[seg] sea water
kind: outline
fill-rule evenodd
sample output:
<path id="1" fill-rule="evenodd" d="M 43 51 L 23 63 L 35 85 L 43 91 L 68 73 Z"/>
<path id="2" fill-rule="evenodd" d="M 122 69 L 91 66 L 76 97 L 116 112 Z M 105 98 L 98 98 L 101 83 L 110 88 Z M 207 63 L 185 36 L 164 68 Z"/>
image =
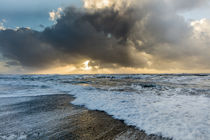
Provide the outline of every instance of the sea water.
<path id="1" fill-rule="evenodd" d="M 161 75 L 0 75 L 0 98 L 5 98 L 5 102 L 1 102 L 0 106 L 4 105 L 10 102 L 9 98 L 20 97 L 28 97 L 44 95 L 63 94 L 69 94 L 75 97 L 75 100 L 71 102 L 73 104 L 83 106 L 91 110 L 96 110 L 103 111 L 117 119 L 123 120 L 128 125 L 134 126 L 140 130 L 144 130 L 148 134 L 154 134 L 175 139 L 176 140 L 206 140 L 210 139 L 210 75 L 206 74 L 179 74 L 175 75 L 169 74 L 165 74 Z"/>

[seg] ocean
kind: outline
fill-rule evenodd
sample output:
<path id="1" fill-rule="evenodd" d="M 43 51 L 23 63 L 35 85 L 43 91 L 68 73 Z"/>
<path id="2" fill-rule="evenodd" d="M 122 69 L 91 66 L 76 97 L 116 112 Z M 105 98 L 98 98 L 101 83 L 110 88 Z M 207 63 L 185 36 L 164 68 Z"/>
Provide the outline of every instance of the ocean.
<path id="1" fill-rule="evenodd" d="M 42 96 L 64 95 L 70 95 L 75 98 L 68 103 L 79 107 L 83 107 L 89 110 L 95 110 L 104 112 L 109 115 L 114 119 L 123 121 L 128 126 L 132 126 L 137 129 L 144 132 L 149 135 L 151 134 L 177 140 L 206 140 L 210 139 L 210 74 L 157 74 L 151 75 L 147 74 L 137 75 L 130 75 L 125 75 L 0 75 L 0 119 L 9 114 L 14 114 L 18 107 L 14 106 L 11 112 L 8 105 L 14 104 L 16 105 L 24 101 L 30 101 L 31 98 Z M 15 131 L 19 129 L 17 125 L 19 123 L 13 123 L 14 126 L 7 125 L 5 122 L 10 123 L 10 120 L 0 120 L 0 139 L 16 139 Z M 25 131 L 18 135 L 18 139 L 27 139 L 27 135 Z M 38 119 L 32 115 L 30 119 L 34 121 L 33 123 L 39 123 Z M 49 119 L 55 116 L 55 114 L 48 115 Z M 33 129 L 26 123 L 24 127 Z M 68 111 L 65 112 L 64 116 L 69 116 Z M 58 99 L 56 103 L 60 103 L 63 101 Z"/>

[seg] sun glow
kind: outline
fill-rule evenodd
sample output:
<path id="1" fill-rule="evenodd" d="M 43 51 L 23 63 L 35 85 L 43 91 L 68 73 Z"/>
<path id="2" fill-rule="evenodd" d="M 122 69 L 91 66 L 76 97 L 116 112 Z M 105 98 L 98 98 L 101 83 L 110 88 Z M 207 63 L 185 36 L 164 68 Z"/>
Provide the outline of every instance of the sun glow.
<path id="1" fill-rule="evenodd" d="M 92 69 L 93 68 L 89 66 L 90 61 L 88 60 L 83 63 L 84 65 L 84 66 L 83 70 L 88 71 Z"/>
<path id="2" fill-rule="evenodd" d="M 105 6 L 109 6 L 110 3 L 109 0 L 103 0 L 103 2 Z"/>

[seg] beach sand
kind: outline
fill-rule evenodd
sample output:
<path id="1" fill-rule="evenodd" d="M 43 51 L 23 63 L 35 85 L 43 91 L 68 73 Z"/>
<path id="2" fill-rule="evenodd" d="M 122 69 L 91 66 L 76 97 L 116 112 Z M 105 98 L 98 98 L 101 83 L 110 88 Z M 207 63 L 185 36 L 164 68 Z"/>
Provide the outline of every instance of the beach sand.
<path id="1" fill-rule="evenodd" d="M 112 117 L 108 115 L 104 112 L 96 111 L 90 111 L 83 107 L 73 105 L 70 103 L 74 98 L 69 95 L 64 94 L 62 95 L 54 95 L 31 97 L 9 98 L 0 98 L 0 140 L 26 140 L 24 139 L 31 140 L 104 140 L 114 139 L 121 140 L 164 140 L 168 139 L 159 136 L 153 135 L 148 135 L 141 131 L 131 126 L 127 126 L 123 121 L 113 119 Z"/>

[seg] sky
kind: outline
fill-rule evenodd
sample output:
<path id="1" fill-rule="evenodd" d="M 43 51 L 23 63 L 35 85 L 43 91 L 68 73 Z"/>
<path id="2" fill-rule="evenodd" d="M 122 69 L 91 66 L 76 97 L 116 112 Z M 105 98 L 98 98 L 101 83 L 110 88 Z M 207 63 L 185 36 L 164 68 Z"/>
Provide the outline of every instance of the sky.
<path id="1" fill-rule="evenodd" d="M 129 0 L 50 0 L 0 0 L 0 73 L 5 74 L 20 74 L 24 73 L 41 74 L 73 74 L 116 73 L 210 73 L 210 1 L 205 0 Z"/>
<path id="2" fill-rule="evenodd" d="M 1 20 L 5 19 L 6 20 L 5 27 L 9 28 L 24 27 L 29 27 L 33 29 L 39 30 L 43 30 L 40 26 L 41 25 L 48 26 L 52 25 L 52 21 L 49 20 L 49 12 L 50 12 L 60 7 L 74 6 L 81 7 L 82 3 L 82 1 L 76 0 L 17 0 L 0 0 L 0 18 Z"/>

